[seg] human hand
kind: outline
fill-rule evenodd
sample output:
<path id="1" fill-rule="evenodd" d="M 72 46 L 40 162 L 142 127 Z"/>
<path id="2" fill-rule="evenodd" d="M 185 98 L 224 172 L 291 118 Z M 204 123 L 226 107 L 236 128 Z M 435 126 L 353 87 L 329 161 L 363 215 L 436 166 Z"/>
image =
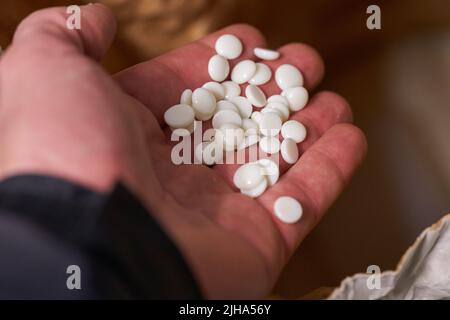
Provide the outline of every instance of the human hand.
<path id="1" fill-rule="evenodd" d="M 207 63 L 214 51 L 214 42 L 220 34 L 231 33 L 240 38 L 244 45 L 244 52 L 238 60 L 252 57 L 252 48 L 265 46 L 265 40 L 257 30 L 247 25 L 231 26 L 194 43 L 123 71 L 113 77 L 105 73 L 92 58 L 99 59 L 108 48 L 114 33 L 114 21 L 107 9 L 100 5 L 82 7 L 82 29 L 77 32 L 65 28 L 65 9 L 48 9 L 31 15 L 18 28 L 12 45 L 0 60 L 1 83 L 0 120 L 0 176 L 4 177 L 19 173 L 29 172 L 49 174 L 74 181 L 98 191 L 107 192 L 116 180 L 121 180 L 135 193 L 173 239 L 189 263 L 206 297 L 213 298 L 261 298 L 269 292 L 284 264 L 340 193 L 366 154 L 366 141 L 361 131 L 351 124 L 352 115 L 347 103 L 334 93 L 321 92 L 312 97 L 307 107 L 291 116 L 305 124 L 309 137 L 299 145 L 301 157 L 293 167 L 281 161 L 280 169 L 283 174 L 278 183 L 256 200 L 233 191 L 232 178 L 238 165 L 217 165 L 211 168 L 199 165 L 174 165 L 170 158 L 172 146 L 167 136 L 170 132 L 163 122 L 163 114 L 169 106 L 176 104 L 183 89 L 199 87 L 208 80 Z M 284 62 L 295 65 L 304 73 L 306 89 L 312 90 L 323 76 L 323 65 L 315 50 L 300 44 L 291 44 L 278 49 L 282 54 L 279 60 L 266 63 L 273 69 Z M 291 195 L 302 203 L 304 215 L 296 225 L 285 225 L 272 216 L 273 201 L 280 195 Z M 279 91 L 273 80 L 262 88 L 268 96 Z"/>

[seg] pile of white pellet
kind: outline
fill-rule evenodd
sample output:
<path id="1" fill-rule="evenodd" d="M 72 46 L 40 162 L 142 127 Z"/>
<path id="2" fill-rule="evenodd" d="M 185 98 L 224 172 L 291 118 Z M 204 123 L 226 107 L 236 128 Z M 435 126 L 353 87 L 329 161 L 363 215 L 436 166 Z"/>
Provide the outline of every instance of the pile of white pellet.
<path id="1" fill-rule="evenodd" d="M 299 158 L 297 144 L 302 142 L 306 137 L 306 129 L 303 124 L 295 120 L 289 120 L 290 113 L 298 111 L 306 106 L 308 99 L 308 92 L 303 86 L 303 75 L 294 65 L 284 64 L 278 67 L 275 72 L 275 80 L 281 92 L 267 98 L 259 86 L 269 82 L 272 77 L 272 71 L 267 64 L 246 59 L 237 63 L 231 72 L 228 60 L 237 59 L 244 50 L 241 41 L 234 35 L 226 34 L 218 38 L 215 45 L 216 54 L 208 62 L 208 72 L 212 81 L 205 83 L 201 88 L 184 90 L 180 99 L 180 104 L 171 107 L 164 113 L 164 119 L 174 132 L 181 136 L 190 135 L 195 129 L 196 121 L 207 121 L 212 119 L 212 126 L 215 130 L 214 137 L 208 141 L 202 142 L 195 147 L 195 157 L 201 163 L 212 165 L 223 162 L 223 152 L 242 150 L 259 143 L 259 148 L 266 154 L 275 155 L 280 153 L 285 162 L 293 165 Z M 260 160 L 242 165 L 235 173 L 233 181 L 236 187 L 244 194 L 251 197 L 258 197 L 269 187 L 275 184 L 279 177 L 279 166 L 269 158 Z M 282 196 L 274 202 L 274 213 L 284 223 L 294 223 L 301 218 L 302 210 L 300 203 L 292 197 Z M 260 48 L 254 48 L 254 55 L 261 60 L 275 60 L 279 58 L 279 52 Z M 244 91 L 245 96 L 241 96 L 241 87 L 241 85 L 247 84 Z M 279 140 L 280 132 L 283 140 Z M 226 80 L 230 76 L 231 80 Z"/>

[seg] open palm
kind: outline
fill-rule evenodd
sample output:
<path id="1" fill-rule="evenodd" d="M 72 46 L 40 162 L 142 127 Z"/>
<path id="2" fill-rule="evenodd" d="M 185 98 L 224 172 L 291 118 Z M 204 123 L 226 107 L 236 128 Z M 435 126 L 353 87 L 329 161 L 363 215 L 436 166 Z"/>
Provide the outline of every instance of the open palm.
<path id="1" fill-rule="evenodd" d="M 163 113 L 172 105 L 178 103 L 181 92 L 186 88 L 195 89 L 208 81 L 207 64 L 214 51 L 214 42 L 221 34 L 232 33 L 244 43 L 244 52 L 238 59 L 231 61 L 233 67 L 241 59 L 253 58 L 253 47 L 265 47 L 265 40 L 255 28 L 245 25 L 231 26 L 189 45 L 123 71 L 111 78 L 82 52 L 97 59 L 106 51 L 114 33 L 112 17 L 102 5 L 83 7 L 84 28 L 75 36 L 62 27 L 63 9 L 51 9 L 28 18 L 16 33 L 15 42 L 7 57 L 11 63 L 30 47 L 27 25 L 33 25 L 42 38 L 54 43 L 51 55 L 57 59 L 48 59 L 48 53 L 37 50 L 38 70 L 53 79 L 41 84 L 35 73 L 25 75 L 30 80 L 17 79 L 2 68 L 2 75 L 9 75 L 9 89 L 14 93 L 14 85 L 21 81 L 22 87 L 40 87 L 39 92 L 20 100 L 12 94 L 4 97 L 2 107 L 12 108 L 30 103 L 46 105 L 37 112 L 29 109 L 24 113 L 8 115 L 9 124 L 13 119 L 42 120 L 32 125 L 34 135 L 21 135 L 23 144 L 46 146 L 57 157 L 41 156 L 42 148 L 31 147 L 24 150 L 5 140 L 5 152 L 31 155 L 32 160 L 4 161 L 2 176 L 31 170 L 59 175 L 102 191 L 107 190 L 115 180 L 121 179 L 136 193 L 178 246 L 190 265 L 206 297 L 220 298 L 260 298 L 268 293 L 286 261 L 340 193 L 365 155 L 366 143 L 362 132 L 351 124 L 352 114 L 347 102 L 334 93 L 320 92 L 313 96 L 305 109 L 290 116 L 306 125 L 309 137 L 299 145 L 301 157 L 293 166 L 282 161 L 280 181 L 255 200 L 236 192 L 231 179 L 238 165 L 218 165 L 211 167 L 200 165 L 173 165 L 170 156 L 172 145 L 169 138 L 170 130 L 163 124 Z M 323 75 L 323 65 L 315 50 L 303 44 L 290 44 L 278 49 L 282 56 L 276 61 L 266 63 L 274 70 L 280 64 L 289 63 L 298 67 L 304 75 L 306 88 L 312 91 Z M 288 195 L 300 200 L 305 212 L 299 223 L 292 225 L 281 224 L 272 214 L 273 200 L 282 195 Z M 35 26 L 53 21 L 65 40 Z M 273 80 L 261 87 L 268 96 L 280 92 Z M 68 64 L 74 67 L 71 78 L 60 71 Z"/>

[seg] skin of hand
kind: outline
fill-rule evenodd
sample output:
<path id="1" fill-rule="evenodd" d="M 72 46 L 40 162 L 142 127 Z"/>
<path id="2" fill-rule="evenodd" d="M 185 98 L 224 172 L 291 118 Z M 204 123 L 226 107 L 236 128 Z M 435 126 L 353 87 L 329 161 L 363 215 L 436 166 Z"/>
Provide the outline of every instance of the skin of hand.
<path id="1" fill-rule="evenodd" d="M 186 259 L 206 298 L 263 298 L 269 293 L 283 267 L 304 238 L 311 231 L 343 189 L 363 159 L 367 148 L 364 134 L 352 124 L 352 113 L 346 101 L 334 93 L 320 92 L 311 97 L 308 107 L 290 116 L 306 125 L 309 137 L 299 145 L 301 157 L 295 165 L 282 164 L 280 181 L 257 199 L 252 199 L 233 190 L 232 177 L 239 165 L 217 165 L 213 167 L 198 165 L 174 165 L 170 159 L 172 144 L 168 136 L 170 130 L 164 125 L 163 114 L 168 107 L 178 103 L 180 94 L 185 88 L 195 89 L 208 81 L 207 64 L 214 51 L 215 40 L 222 34 L 231 33 L 240 38 L 244 45 L 243 55 L 231 62 L 231 68 L 241 59 L 252 58 L 253 47 L 265 47 L 265 40 L 259 31 L 249 25 L 236 25 L 225 28 L 198 41 L 127 69 L 113 76 L 108 75 L 97 63 L 107 50 L 115 34 L 115 21 L 110 11 L 102 5 L 95 4 L 81 7 L 81 30 L 67 30 L 65 8 L 49 8 L 31 14 L 18 27 L 11 45 L 0 58 L 0 177 L 5 178 L 14 174 L 35 173 L 61 177 L 100 192 L 108 192 L 119 179 L 139 198 L 174 241 Z M 323 77 L 324 67 L 319 55 L 307 45 L 293 43 L 279 48 L 281 58 L 267 63 L 274 71 L 279 64 L 290 63 L 298 67 L 304 75 L 306 88 L 311 91 Z M 273 202 L 281 195 L 293 196 L 303 204 L 304 214 L 300 222 L 290 225 L 279 222 L 273 215 Z M 272 80 L 261 88 L 269 95 L 280 92 Z"/>

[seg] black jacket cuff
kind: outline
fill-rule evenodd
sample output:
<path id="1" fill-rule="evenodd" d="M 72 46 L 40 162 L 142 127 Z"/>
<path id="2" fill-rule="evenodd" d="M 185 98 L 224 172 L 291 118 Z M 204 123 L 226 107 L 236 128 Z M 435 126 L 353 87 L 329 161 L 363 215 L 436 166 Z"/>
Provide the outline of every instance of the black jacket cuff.
<path id="1" fill-rule="evenodd" d="M 60 179 L 35 175 L 24 175 L 8 178 L 0 183 L 0 225 L 7 229 L 0 233 L 0 253 L 3 262 L 0 266 L 0 297 L 13 298 L 70 298 L 125 298 L 148 299 L 197 299 L 202 297 L 191 272 L 181 254 L 143 206 L 122 184 L 118 182 L 111 194 L 100 194 Z M 67 265 L 79 265 L 81 272 L 81 289 L 67 289 L 67 278 L 71 275 L 66 273 Z M 37 277 L 47 287 L 37 288 L 32 282 Z M 17 256 L 23 257 L 18 262 Z"/>

